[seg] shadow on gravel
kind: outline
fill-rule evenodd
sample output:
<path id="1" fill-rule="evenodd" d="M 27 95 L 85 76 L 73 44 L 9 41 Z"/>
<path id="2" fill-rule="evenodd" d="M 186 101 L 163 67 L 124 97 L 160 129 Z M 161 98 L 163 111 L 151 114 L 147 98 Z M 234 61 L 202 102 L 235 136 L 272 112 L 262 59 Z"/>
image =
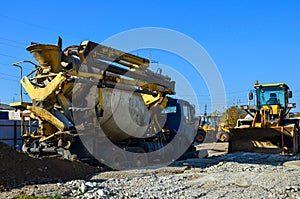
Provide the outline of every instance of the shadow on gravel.
<path id="1" fill-rule="evenodd" d="M 286 162 L 291 161 L 300 160 L 300 154 L 299 154 L 295 156 L 283 156 L 279 154 L 262 154 L 258 153 L 240 152 L 235 152 L 237 153 L 225 154 L 224 155 L 217 157 L 210 157 L 195 159 L 190 159 L 179 161 L 174 162 L 169 166 L 187 166 L 199 168 L 206 168 L 215 165 L 219 164 L 221 162 L 234 162 L 244 164 L 258 164 L 265 165 L 280 166 L 284 164 Z"/>

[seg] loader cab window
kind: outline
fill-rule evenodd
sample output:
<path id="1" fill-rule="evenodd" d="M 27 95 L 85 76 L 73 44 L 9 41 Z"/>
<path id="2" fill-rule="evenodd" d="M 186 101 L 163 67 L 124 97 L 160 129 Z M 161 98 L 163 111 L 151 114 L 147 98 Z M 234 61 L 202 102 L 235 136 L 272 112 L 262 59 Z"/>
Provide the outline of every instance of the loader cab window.
<path id="1" fill-rule="evenodd" d="M 285 91 L 280 89 L 277 86 L 276 88 L 270 87 L 266 87 L 264 88 L 260 88 L 256 89 L 257 98 L 257 102 L 258 108 L 261 108 L 261 106 L 266 105 L 277 105 L 277 104 L 281 105 L 281 107 L 285 108 Z"/>

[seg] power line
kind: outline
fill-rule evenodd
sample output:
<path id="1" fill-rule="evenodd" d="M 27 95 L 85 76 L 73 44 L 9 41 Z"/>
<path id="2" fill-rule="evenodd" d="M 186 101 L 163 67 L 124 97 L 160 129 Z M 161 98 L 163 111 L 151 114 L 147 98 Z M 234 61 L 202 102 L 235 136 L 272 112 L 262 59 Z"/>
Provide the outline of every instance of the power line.
<path id="1" fill-rule="evenodd" d="M 211 95 L 201 96 L 203 95 L 199 96 L 201 95 L 190 96 L 182 95 L 178 94 L 177 96 L 184 97 L 190 99 L 198 98 L 200 99 L 204 99 L 208 100 L 212 98 L 217 99 L 223 99 L 223 97 L 221 96 Z M 228 97 L 235 98 L 247 98 L 247 96 L 241 95 L 227 95 L 225 94 L 228 99 Z"/>
<path id="2" fill-rule="evenodd" d="M 5 66 L 12 67 L 12 64 L 4 63 L 0 62 L 0 65 Z M 28 70 L 28 71 L 32 71 L 33 69 L 34 68 L 30 68 L 26 66 L 22 66 L 22 68 Z"/>
<path id="3" fill-rule="evenodd" d="M 22 49 L 24 49 L 24 47 L 15 45 L 9 44 L 2 42 L 0 42 L 0 45 L 12 47 Z"/>
<path id="4" fill-rule="evenodd" d="M 9 20 L 15 21 L 19 23 L 21 23 L 28 26 L 34 27 L 40 29 L 49 31 L 57 33 L 60 31 L 52 29 L 51 29 L 47 27 L 42 26 L 37 24 L 30 23 L 26 21 L 18 19 L 18 18 L 13 17 L 1 14 L 0 15 L 3 18 L 5 18 Z"/>
<path id="5" fill-rule="evenodd" d="M 0 62 L 0 65 L 11 66 L 13 65 L 11 64 L 9 64 Z"/>
<path id="6" fill-rule="evenodd" d="M 208 94 L 194 94 L 196 95 L 189 94 L 191 95 L 185 94 L 184 94 L 180 96 L 193 97 L 195 96 L 200 97 L 205 97 L 210 96 L 208 97 L 213 96 L 226 94 L 224 95 L 230 95 L 242 93 L 246 93 L 249 91 L 245 90 L 243 91 L 235 91 L 231 92 L 219 93 L 214 93 L 214 95 Z M 177 93 L 180 93 L 185 91 L 177 91 Z"/>
<path id="7" fill-rule="evenodd" d="M 9 74 L 1 72 L 0 71 L 0 75 L 3 75 L 12 77 L 21 78 L 18 76 Z"/>
<path id="8" fill-rule="evenodd" d="M 1 40 L 3 40 L 15 43 L 29 45 L 27 43 L 14 40 L 2 37 L 0 37 Z"/>
<path id="9" fill-rule="evenodd" d="M 20 60 L 24 60 L 24 58 L 22 58 L 18 57 L 5 54 L 1 53 L 0 54 L 2 56 L 7 57 Z"/>
<path id="10" fill-rule="evenodd" d="M 4 78 L 6 77 L 2 78 L 4 77 L 1 77 L 0 81 L 3 80 L 11 81 L 16 82 L 16 79 Z"/>

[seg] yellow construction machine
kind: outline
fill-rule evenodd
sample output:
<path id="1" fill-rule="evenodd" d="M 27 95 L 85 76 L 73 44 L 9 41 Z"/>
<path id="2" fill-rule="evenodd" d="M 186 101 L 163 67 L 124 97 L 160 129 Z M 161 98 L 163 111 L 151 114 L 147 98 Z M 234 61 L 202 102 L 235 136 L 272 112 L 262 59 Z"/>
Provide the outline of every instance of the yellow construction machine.
<path id="1" fill-rule="evenodd" d="M 154 73 L 149 69 L 150 60 L 90 41 L 81 42 L 80 45 L 69 46 L 63 50 L 61 38 L 58 45 L 33 43 L 26 49 L 36 58 L 37 64 L 27 60 L 13 64 L 22 69 L 21 63 L 28 62 L 34 65 L 34 69 L 29 75 L 22 77 L 20 82 L 32 101 L 31 103 L 20 102 L 12 103 L 11 106 L 17 109 L 30 111 L 30 118 L 38 121 L 39 129 L 32 131 L 23 127 L 22 134 L 24 140 L 23 151 L 36 155 L 58 154 L 66 158 L 91 159 L 90 151 L 84 149 L 88 147 L 105 145 L 103 139 L 99 139 L 97 144 L 92 138 L 89 146 L 83 146 L 78 136 L 80 130 L 84 128 L 83 134 L 89 131 L 93 133 L 101 130 L 99 137 L 106 137 L 117 146 L 130 151 L 147 152 L 158 150 L 169 143 L 178 132 L 180 123 L 185 127 L 184 137 L 181 143 L 185 143 L 185 137 L 192 136 L 191 140 L 195 138 L 196 124 L 194 106 L 183 100 L 175 99 L 166 96 L 175 94 L 175 82 L 169 77 L 160 73 Z M 107 156 L 120 158 L 123 154 L 112 155 L 114 149 L 107 147 Z M 92 115 L 92 120 L 87 120 Z"/>
<path id="2" fill-rule="evenodd" d="M 216 140 L 217 135 L 220 129 L 219 122 L 219 116 L 207 115 L 206 116 L 206 112 L 200 119 L 198 128 L 198 132 L 196 138 L 197 142 L 200 144 L 204 142 L 205 141 L 211 142 Z"/>
<path id="3" fill-rule="evenodd" d="M 239 121 L 236 127 L 229 129 L 230 133 L 229 147 L 228 152 L 236 152 L 243 151 L 247 152 L 270 153 L 280 153 L 283 155 L 294 155 L 298 153 L 299 141 L 299 119 L 288 118 L 289 112 L 291 109 L 296 107 L 296 103 L 289 103 L 288 99 L 292 97 L 292 91 L 290 91 L 288 85 L 284 83 L 266 84 L 260 84 L 256 80 L 254 87 L 255 91 L 249 93 L 249 100 L 253 100 L 255 95 L 255 102 L 253 106 L 247 105 L 240 107 L 253 117 Z"/>
<path id="4" fill-rule="evenodd" d="M 207 142 L 227 142 L 229 139 L 229 132 L 228 125 L 221 126 L 220 121 L 223 116 L 202 116 L 199 123 L 197 135 L 195 139 L 196 139 L 197 143 L 202 144 L 200 143 Z"/>
<path id="5" fill-rule="evenodd" d="M 205 104 L 204 115 L 200 117 L 199 124 L 197 134 L 195 138 L 195 141 L 199 144 L 203 143 L 204 142 L 216 142 L 214 141 L 223 142 L 228 141 L 229 137 L 228 132 L 229 134 L 228 126 L 227 124 L 223 126 L 222 126 L 220 122 L 223 116 L 221 115 L 212 115 L 214 114 L 207 115 L 206 108 L 207 110 L 207 106 Z"/>

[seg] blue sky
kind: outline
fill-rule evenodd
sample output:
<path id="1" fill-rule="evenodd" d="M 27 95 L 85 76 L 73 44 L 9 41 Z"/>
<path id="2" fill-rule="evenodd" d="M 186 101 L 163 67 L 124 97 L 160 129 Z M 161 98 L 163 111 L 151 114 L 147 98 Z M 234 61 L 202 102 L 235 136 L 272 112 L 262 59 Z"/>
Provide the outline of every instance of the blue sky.
<path id="1" fill-rule="evenodd" d="M 3 1 L 0 10 L 0 24 L 2 30 L 0 36 L 0 99 L 1 103 L 9 103 L 19 98 L 19 70 L 8 65 L 14 62 L 24 59 L 32 60 L 31 55 L 24 49 L 33 41 L 43 43 L 56 43 L 57 37 L 62 36 L 64 47 L 69 45 L 78 44 L 84 40 L 91 40 L 99 43 L 113 35 L 133 28 L 152 27 L 161 27 L 178 31 L 192 38 L 205 48 L 217 66 L 222 77 L 225 86 L 228 106 L 239 103 L 243 104 L 247 103 L 247 96 L 248 90 L 253 88 L 254 81 L 258 79 L 261 83 L 286 82 L 294 92 L 292 100 L 300 105 L 300 82 L 299 78 L 300 58 L 300 1 L 287 1 L 270 0 L 262 1 L 166 1 L 87 1 L 83 2 L 77 1 L 49 1 L 45 3 L 41 1 Z M 212 111 L 209 104 L 210 97 L 202 78 L 190 80 L 199 98 L 198 112 L 203 113 L 204 104 L 208 104 L 208 110 Z M 152 58 L 164 64 L 177 68 L 185 66 L 184 60 L 176 60 L 170 55 L 153 51 Z M 24 73 L 29 72 L 32 66 L 25 64 Z M 188 99 L 189 93 L 181 95 Z M 150 52 L 143 51 L 141 55 L 146 55 Z"/>

